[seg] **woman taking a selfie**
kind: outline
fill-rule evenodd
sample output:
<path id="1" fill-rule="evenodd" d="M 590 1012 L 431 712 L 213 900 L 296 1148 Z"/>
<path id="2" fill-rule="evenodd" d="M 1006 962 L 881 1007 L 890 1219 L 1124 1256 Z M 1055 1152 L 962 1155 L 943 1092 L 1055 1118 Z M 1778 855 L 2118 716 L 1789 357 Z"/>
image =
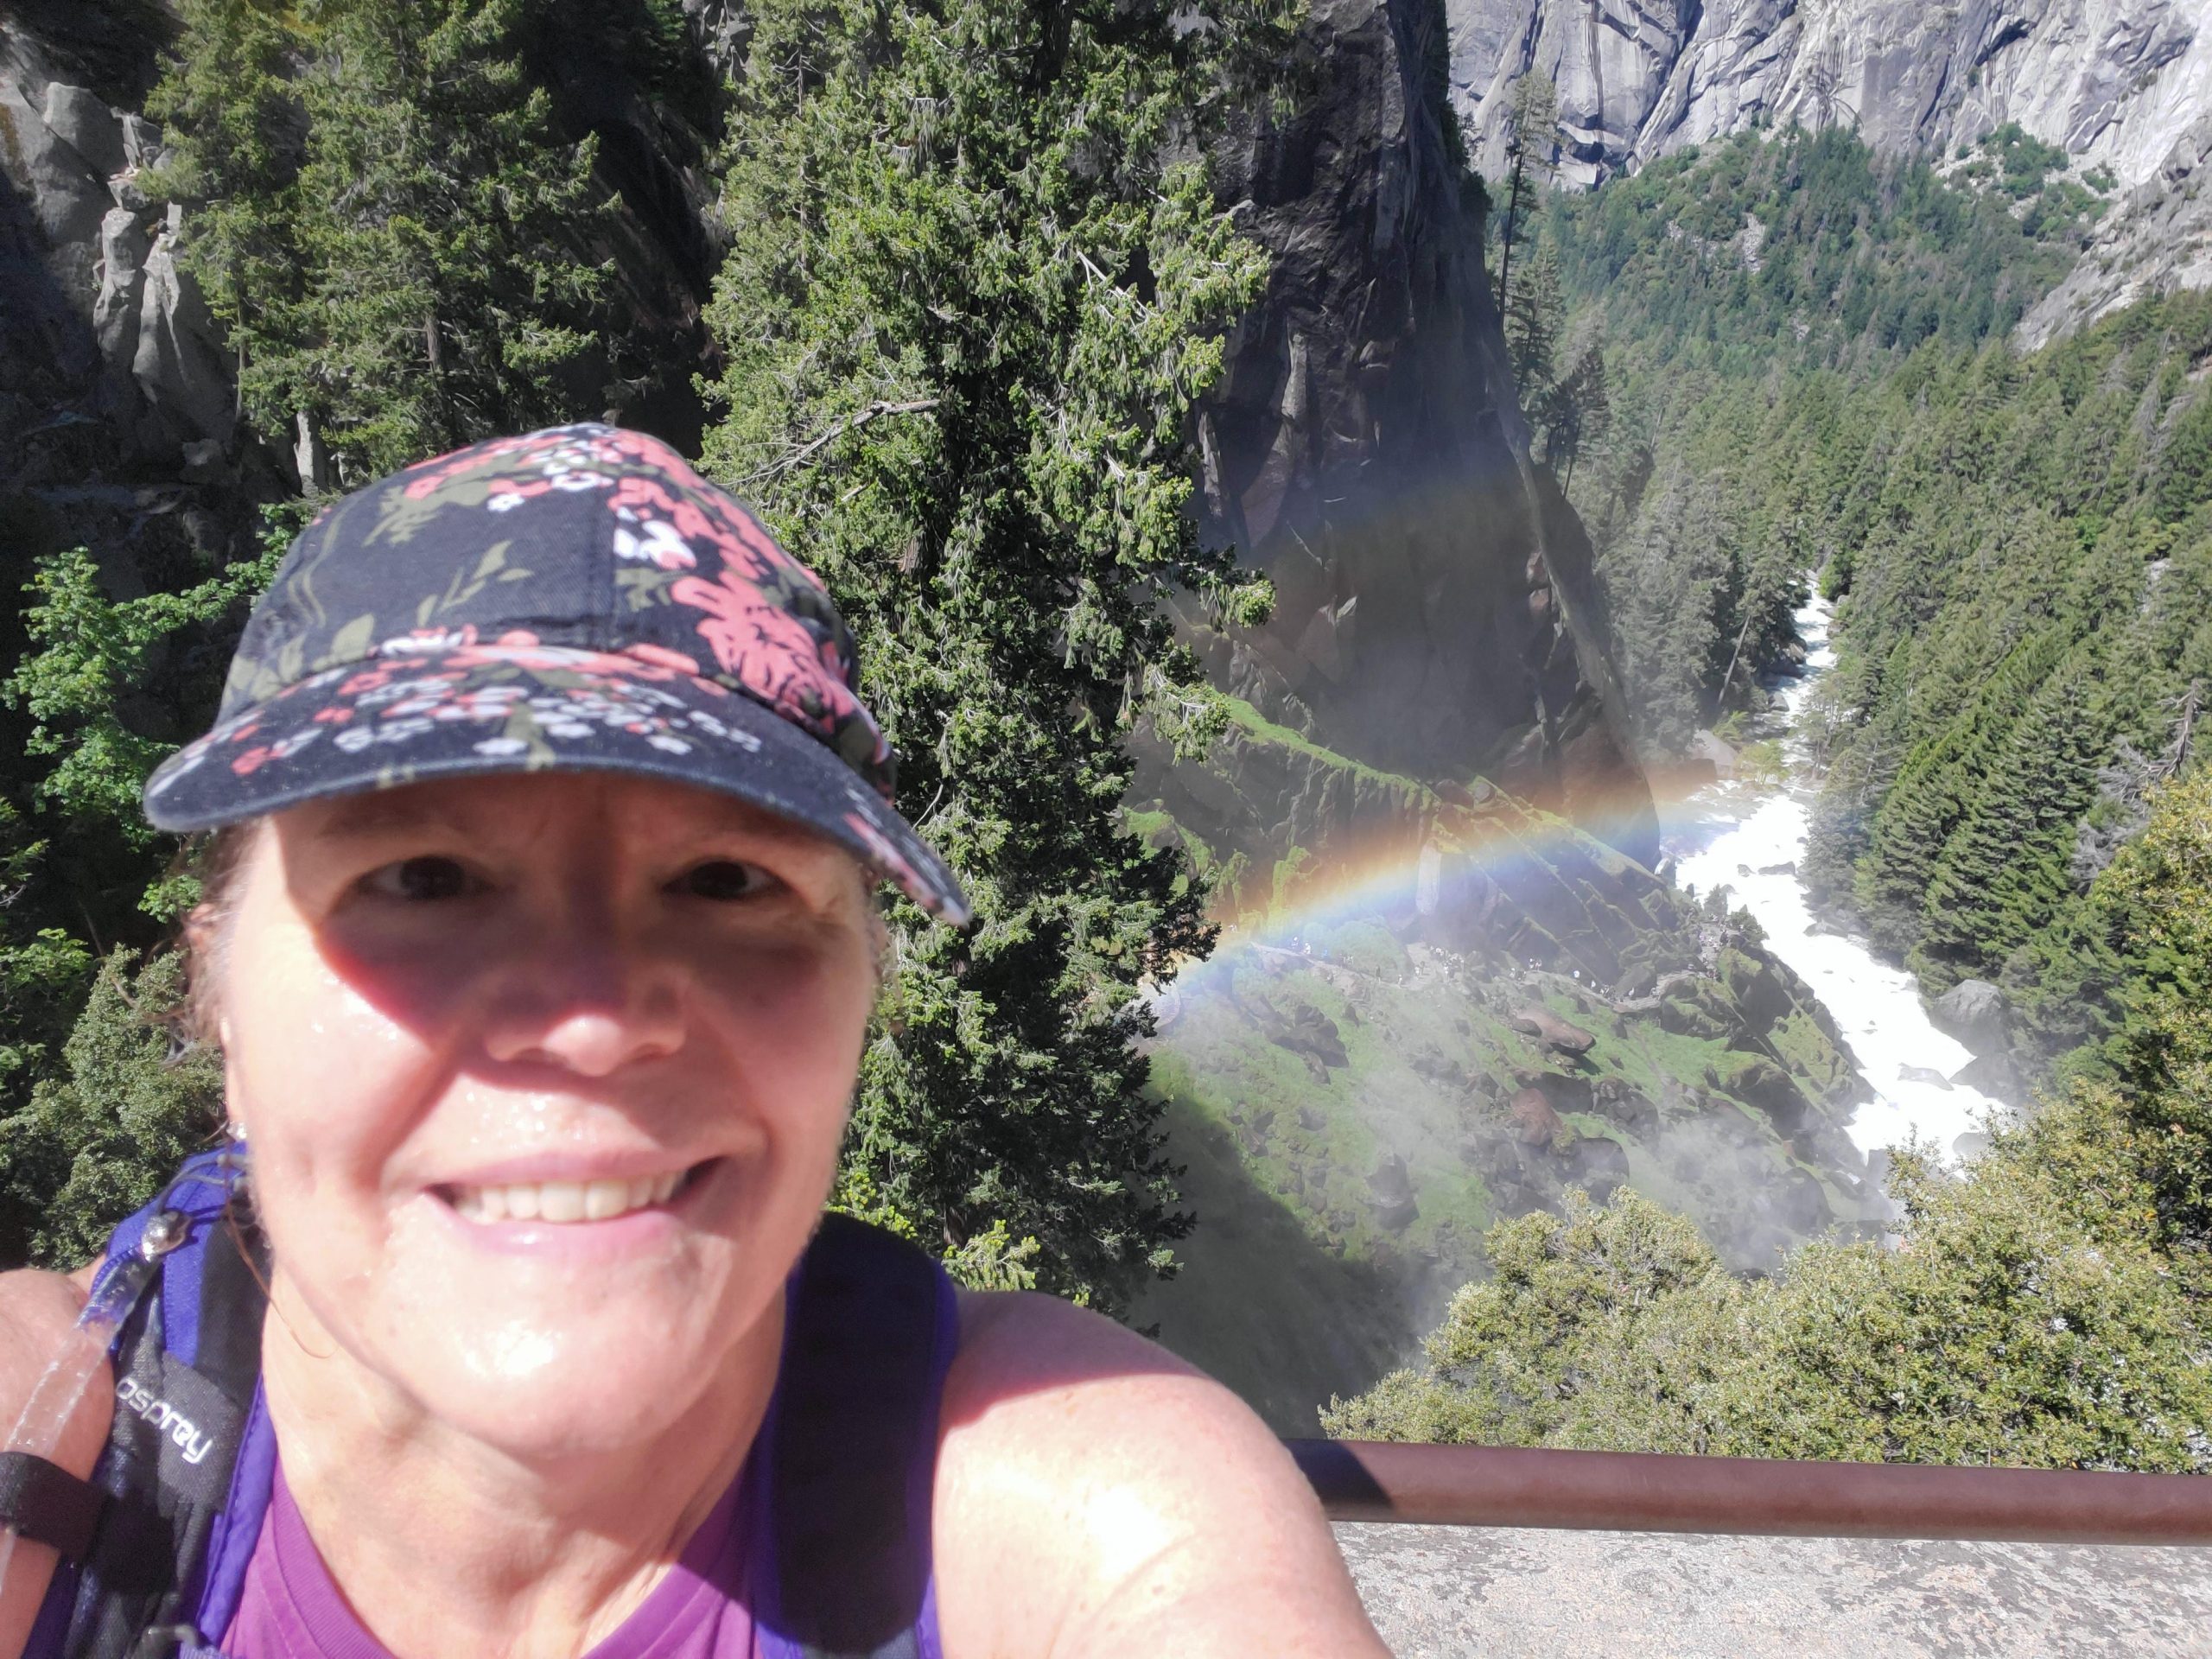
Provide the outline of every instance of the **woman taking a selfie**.
<path id="1" fill-rule="evenodd" d="M 194 1163 L 81 1274 L 0 1277 L 0 1429 L 13 1422 L 86 1303 L 119 1320 L 111 1365 L 44 1445 L 10 1459 L 0 1506 L 18 1534 L 0 1589 L 0 1656 L 226 1654 L 232 1659 L 791 1656 L 1380 1655 L 1312 1495 L 1274 1439 L 1224 1390 L 1113 1323 L 1045 1297 L 958 1292 L 931 1261 L 886 1236 L 823 1213 L 878 982 L 880 879 L 951 923 L 966 918 L 957 884 L 890 805 L 891 753 L 855 691 L 852 644 L 821 586 L 735 504 L 653 439 L 585 425 L 486 443 L 423 464 L 336 502 L 297 541 L 241 640 L 219 723 L 150 781 L 147 811 L 165 830 L 216 831 L 190 941 L 197 1016 L 222 1046 L 232 1143 Z"/>

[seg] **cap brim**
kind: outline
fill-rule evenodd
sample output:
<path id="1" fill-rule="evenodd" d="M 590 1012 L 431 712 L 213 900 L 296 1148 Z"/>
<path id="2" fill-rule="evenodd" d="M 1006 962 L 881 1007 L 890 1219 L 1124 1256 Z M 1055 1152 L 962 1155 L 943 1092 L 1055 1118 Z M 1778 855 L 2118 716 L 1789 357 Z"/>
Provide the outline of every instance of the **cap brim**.
<path id="1" fill-rule="evenodd" d="M 144 809 L 155 826 L 178 833 L 207 830 L 318 798 L 450 777 L 557 770 L 613 772 L 670 779 L 722 792 L 810 828 L 842 845 L 942 921 L 964 926 L 970 907 L 957 880 L 904 819 L 828 747 L 774 709 L 709 679 L 618 657 L 554 648 L 472 646 L 364 662 L 315 674 L 228 721 L 168 760 L 148 781 Z"/>

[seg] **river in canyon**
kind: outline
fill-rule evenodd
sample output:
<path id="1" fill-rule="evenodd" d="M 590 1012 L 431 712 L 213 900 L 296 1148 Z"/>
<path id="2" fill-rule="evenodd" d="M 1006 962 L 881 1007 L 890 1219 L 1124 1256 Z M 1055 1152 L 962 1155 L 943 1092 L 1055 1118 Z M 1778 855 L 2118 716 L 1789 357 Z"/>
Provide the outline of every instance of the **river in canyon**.
<path id="1" fill-rule="evenodd" d="M 1977 1131 L 2003 1104 L 1965 1084 L 1944 1083 L 1974 1058 L 1969 1049 L 1931 1024 L 1911 975 L 1876 957 L 1866 940 L 1834 931 L 1813 911 L 1801 877 L 1818 780 L 1799 721 L 1821 677 L 1834 666 L 1830 604 L 1816 595 L 1796 615 L 1807 656 L 1802 672 L 1775 681 L 1776 705 L 1752 730 L 1752 739 L 1781 739 L 1785 766 L 1780 785 L 1745 779 L 1719 781 L 1665 810 L 1666 851 L 1675 861 L 1677 880 L 1703 893 L 1725 886 L 1735 907 L 1748 911 L 1764 930 L 1769 948 L 1807 982 L 1834 1018 L 1872 1095 L 1848 1125 L 1852 1138 L 1863 1151 L 1897 1146 L 1916 1138 L 1952 1159 L 1961 1136 Z"/>

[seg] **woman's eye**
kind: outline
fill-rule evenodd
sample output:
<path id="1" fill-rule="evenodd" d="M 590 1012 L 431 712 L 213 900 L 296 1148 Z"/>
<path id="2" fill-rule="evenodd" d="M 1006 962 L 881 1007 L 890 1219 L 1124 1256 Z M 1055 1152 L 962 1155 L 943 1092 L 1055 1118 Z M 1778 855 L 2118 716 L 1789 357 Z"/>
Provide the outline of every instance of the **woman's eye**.
<path id="1" fill-rule="evenodd" d="M 734 860 L 714 860 L 695 867 L 671 884 L 671 890 L 690 896 L 717 902 L 729 902 L 757 897 L 777 885 L 777 878 L 758 866 Z"/>
<path id="2" fill-rule="evenodd" d="M 432 902 L 459 898 L 474 891 L 479 884 L 459 861 L 447 856 L 426 855 L 407 859 L 381 868 L 363 879 L 364 888 L 380 896 L 412 902 Z"/>

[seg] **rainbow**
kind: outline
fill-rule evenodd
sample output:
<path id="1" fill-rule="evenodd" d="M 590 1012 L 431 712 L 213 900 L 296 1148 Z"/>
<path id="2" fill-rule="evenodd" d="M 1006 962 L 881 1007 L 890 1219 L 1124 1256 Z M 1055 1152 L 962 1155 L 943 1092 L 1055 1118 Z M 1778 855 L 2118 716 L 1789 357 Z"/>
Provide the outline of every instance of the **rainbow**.
<path id="1" fill-rule="evenodd" d="M 1216 903 L 1216 918 L 1224 930 L 1211 958 L 1183 968 L 1177 982 L 1196 985 L 1213 969 L 1251 945 L 1299 951 L 1313 938 L 1351 922 L 1379 921 L 1403 938 L 1431 916 L 1472 913 L 1486 918 L 1503 898 L 1522 899 L 1541 887 L 1557 888 L 1563 868 L 1599 872 L 1638 886 L 1652 875 L 1608 839 L 1648 825 L 1653 798 L 1641 788 L 1622 789 L 1612 799 L 1577 798 L 1574 822 L 1478 781 L 1471 791 L 1451 787 L 1430 793 L 1421 812 L 1332 836 L 1307 861 L 1292 870 L 1278 864 L 1272 889 L 1264 871 L 1255 871 Z"/>

